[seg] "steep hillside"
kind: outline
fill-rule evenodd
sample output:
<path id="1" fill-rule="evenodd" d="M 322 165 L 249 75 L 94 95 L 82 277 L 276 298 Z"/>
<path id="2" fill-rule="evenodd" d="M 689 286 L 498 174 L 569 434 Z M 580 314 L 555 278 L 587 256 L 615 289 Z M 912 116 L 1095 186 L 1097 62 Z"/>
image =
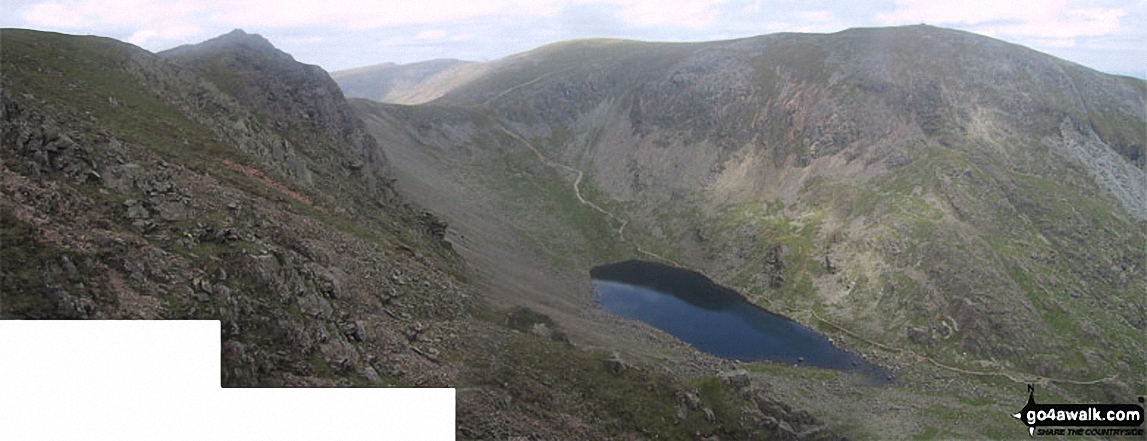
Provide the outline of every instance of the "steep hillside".
<path id="1" fill-rule="evenodd" d="M 1147 178 L 1145 167 L 1147 82 L 1105 74 L 1028 49 L 974 34 L 926 26 L 900 28 L 855 29 L 827 35 L 779 34 L 730 41 L 679 44 L 590 39 L 559 43 L 490 63 L 489 71 L 424 106 L 396 106 L 358 101 L 353 104 L 400 169 L 418 172 L 397 175 L 398 186 L 448 218 L 470 243 L 461 251 L 508 303 L 532 301 L 604 346 L 609 337 L 595 334 L 601 322 L 581 286 L 562 277 L 584 277 L 592 265 L 630 258 L 662 260 L 697 269 L 746 294 L 757 303 L 819 329 L 891 367 L 913 386 L 897 399 L 916 402 L 897 419 L 899 434 L 972 435 L 930 418 L 940 390 L 959 398 L 946 407 L 1006 431 L 1006 410 L 983 405 L 1007 399 L 994 393 L 1025 382 L 1041 382 L 1066 399 L 1128 399 L 1147 386 L 1141 368 L 1147 361 L 1142 339 L 1147 317 Z M 887 413 L 856 407 L 857 414 L 834 421 L 871 437 L 890 424 Z M 504 275 L 548 265 L 558 274 L 548 281 L 499 282 Z M 796 375 L 760 365 L 768 374 L 753 379 L 785 390 L 777 376 Z M 893 392 L 857 388 L 869 399 L 887 399 Z M 832 387 L 810 386 L 819 391 L 843 399 Z M 814 392 L 804 404 L 814 406 L 825 397 Z"/>
<path id="2" fill-rule="evenodd" d="M 402 104 L 420 104 L 436 99 L 451 90 L 465 84 L 485 71 L 487 65 L 483 63 L 449 59 L 440 59 L 402 65 L 387 63 L 371 66 L 335 72 L 331 75 L 348 97 L 369 99 L 375 101 Z"/>
<path id="3" fill-rule="evenodd" d="M 362 198 L 346 205 L 348 209 L 374 199 L 385 198 L 386 162 L 373 138 L 365 134 L 338 87 L 321 68 L 296 62 L 291 56 L 278 50 L 262 37 L 235 31 L 196 45 L 182 46 L 158 54 L 198 74 L 220 88 L 223 92 L 253 111 L 255 119 L 248 128 L 255 132 L 273 132 L 283 140 L 260 149 L 260 159 L 270 161 L 290 178 L 310 186 L 321 188 L 325 194 L 339 194 L 340 189 L 324 185 L 345 180 L 360 184 L 353 195 Z"/>
<path id="4" fill-rule="evenodd" d="M 713 376 L 685 376 L 572 343 L 553 319 L 526 309 L 493 309 L 484 304 L 484 293 L 446 238 L 448 226 L 431 213 L 417 208 L 395 192 L 388 174 L 394 170 L 324 71 L 294 61 L 260 37 L 238 31 L 207 42 L 157 55 L 115 40 L 4 28 L 3 41 L 0 170 L 0 319 L 219 319 L 223 325 L 222 378 L 225 386 L 411 386 L 458 387 L 458 436 L 464 439 L 501 439 L 524 436 L 552 439 L 660 438 L 679 439 L 713 435 L 733 439 L 788 437 L 825 440 L 833 433 L 809 413 L 796 410 L 759 390 Z"/>
<path id="5" fill-rule="evenodd" d="M 370 349 L 406 340 L 397 324 L 378 314 L 363 315 L 365 304 L 377 311 L 393 297 L 415 293 L 420 317 L 447 319 L 467 313 L 469 305 L 450 273 L 463 267 L 433 228 L 439 221 L 405 207 L 386 182 L 384 155 L 361 128 L 332 82 L 296 83 L 281 86 L 316 98 L 285 105 L 315 107 L 317 116 L 330 117 L 328 109 L 342 109 L 342 119 L 283 135 L 268 114 L 239 103 L 255 99 L 254 93 L 237 100 L 193 72 L 133 46 L 107 39 L 83 38 L 19 30 L 4 30 L 4 91 L 3 210 L 5 234 L 2 314 L 9 317 L 48 318 L 220 318 L 225 328 L 224 382 L 229 385 L 303 385 L 395 382 Z M 413 383 L 445 384 L 424 359 L 410 354 L 407 369 L 433 375 Z M 396 281 L 415 277 L 436 281 L 434 286 L 403 288 Z M 365 163 L 356 169 L 341 165 L 352 158 Z M 362 141 L 357 144 L 330 138 L 332 134 Z"/>

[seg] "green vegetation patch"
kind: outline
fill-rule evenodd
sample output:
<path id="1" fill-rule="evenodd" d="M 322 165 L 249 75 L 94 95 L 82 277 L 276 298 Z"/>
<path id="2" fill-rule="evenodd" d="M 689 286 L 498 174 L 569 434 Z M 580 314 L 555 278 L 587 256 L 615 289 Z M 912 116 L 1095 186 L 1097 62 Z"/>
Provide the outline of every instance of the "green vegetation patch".
<path id="1" fill-rule="evenodd" d="M 103 295 L 105 282 L 99 275 L 100 271 L 92 266 L 88 258 L 80 254 L 36 239 L 40 236 L 34 226 L 21 220 L 8 208 L 0 206 L 0 317 L 22 317 L 36 319 L 85 318 L 87 308 L 84 303 L 97 302 L 114 307 L 117 299 Z"/>
<path id="2" fill-rule="evenodd" d="M 507 390 L 516 401 L 539 407 L 541 412 L 569 413 L 594 422 L 611 436 L 623 436 L 629 433 L 640 433 L 651 439 L 692 440 L 699 433 L 705 436 L 716 435 L 723 439 L 746 439 L 750 435 L 740 430 L 740 408 L 752 405 L 719 380 L 711 377 L 692 380 L 678 380 L 643 367 L 627 365 L 624 369 L 611 368 L 611 356 L 603 352 L 582 350 L 530 334 L 512 333 L 500 347 L 500 351 L 489 359 L 471 361 L 475 370 L 481 373 L 478 382 Z M 712 410 L 715 419 L 710 423 L 704 412 L 695 410 L 687 411 L 684 420 L 677 417 L 679 392 L 696 390 L 703 405 Z"/>
<path id="3" fill-rule="evenodd" d="M 526 243 L 541 255 L 549 257 L 560 269 L 578 272 L 595 265 L 622 260 L 632 252 L 619 240 L 616 231 L 621 224 L 578 200 L 573 188 L 573 176 L 566 177 L 559 171 L 543 163 L 535 154 L 524 147 L 508 150 L 494 148 L 499 145 L 517 146 L 520 142 L 507 136 L 478 140 L 488 144 L 479 147 L 487 151 L 504 150 L 494 157 L 475 165 L 480 171 L 480 178 L 485 187 L 496 189 L 506 196 L 500 199 L 504 211 L 532 221 L 515 223 L 519 225 L 530 225 L 530 229 L 521 231 Z M 580 187 L 584 195 L 594 192 L 588 184 L 588 179 L 583 177 Z"/>
<path id="4" fill-rule="evenodd" d="M 218 159 L 230 159 L 239 163 L 250 163 L 239 152 L 214 140 L 210 135 L 175 108 L 165 103 L 145 87 L 129 70 L 150 62 L 162 62 L 152 55 L 130 45 L 106 38 L 94 37 L 75 37 L 52 33 L 5 29 L 4 34 L 5 85 L 17 94 L 29 93 L 56 105 L 58 110 L 67 111 L 80 120 L 90 120 L 93 126 L 109 130 L 126 141 L 150 148 L 182 164 L 207 170 L 218 169 Z"/>

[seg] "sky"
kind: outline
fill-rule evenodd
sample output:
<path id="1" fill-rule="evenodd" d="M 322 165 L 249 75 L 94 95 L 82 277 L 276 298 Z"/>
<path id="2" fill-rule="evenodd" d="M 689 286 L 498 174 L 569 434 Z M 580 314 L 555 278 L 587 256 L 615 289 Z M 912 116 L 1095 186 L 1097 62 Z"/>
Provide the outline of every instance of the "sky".
<path id="1" fill-rule="evenodd" d="M 836 0 L 825 1 L 767 0 L 477 0 L 458 2 L 434 1 L 361 0 L 5 0 L 0 26 L 106 36 L 131 43 L 152 51 L 203 41 L 236 28 L 262 35 L 298 60 L 334 71 L 386 62 L 406 63 L 441 58 L 489 61 L 549 43 L 578 38 L 606 37 L 656 41 L 700 41 L 730 39 L 779 32 L 834 32 L 854 27 L 910 25 L 922 23 L 965 30 L 1019 44 L 1103 71 L 1147 78 L 1147 0 L 882 0 L 878 1 Z"/>

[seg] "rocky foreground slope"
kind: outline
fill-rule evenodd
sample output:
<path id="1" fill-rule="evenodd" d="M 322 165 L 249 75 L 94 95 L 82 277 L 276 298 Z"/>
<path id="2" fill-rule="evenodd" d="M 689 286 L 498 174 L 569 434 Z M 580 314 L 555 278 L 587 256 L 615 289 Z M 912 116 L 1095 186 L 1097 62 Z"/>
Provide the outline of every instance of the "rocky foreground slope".
<path id="1" fill-rule="evenodd" d="M 321 69 L 298 63 L 261 37 L 237 31 L 197 45 L 155 54 L 112 40 L 5 28 L 2 32 L 2 147 L 0 151 L 0 319 L 217 319 L 223 322 L 223 381 L 225 386 L 407 386 L 458 387 L 458 434 L 460 438 L 534 437 L 544 439 L 665 438 L 832 438 L 833 431 L 807 412 L 794 409 L 748 383 L 744 374 L 686 376 L 572 344 L 554 320 L 526 309 L 494 309 L 484 302 L 486 293 L 446 237 L 448 226 L 432 213 L 414 207 L 395 191 L 390 175 L 396 169 L 351 111 L 337 87 Z"/>

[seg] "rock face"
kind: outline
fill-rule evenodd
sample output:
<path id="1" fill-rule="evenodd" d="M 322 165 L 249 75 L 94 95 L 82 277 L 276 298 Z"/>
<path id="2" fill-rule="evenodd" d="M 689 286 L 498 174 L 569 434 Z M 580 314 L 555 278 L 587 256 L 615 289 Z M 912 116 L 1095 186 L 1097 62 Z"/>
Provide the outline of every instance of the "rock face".
<path id="1" fill-rule="evenodd" d="M 210 318 L 222 320 L 224 332 L 223 382 L 230 386 L 395 384 L 445 385 L 448 377 L 428 367 L 429 363 L 399 331 L 405 322 L 452 319 L 467 314 L 470 304 L 455 278 L 442 270 L 461 267 L 441 237 L 422 225 L 440 225 L 434 216 L 411 208 L 395 196 L 385 175 L 385 157 L 352 114 L 334 83 L 319 69 L 297 63 L 259 37 L 233 33 L 198 48 L 182 48 L 178 64 L 122 43 L 5 29 L 5 83 L 2 112 L 3 140 L 0 208 L 4 230 L 1 316 L 35 318 Z M 344 217 L 342 229 L 316 221 L 311 213 L 338 216 L 339 212 L 364 215 L 355 223 Z M 194 56 L 235 55 L 243 63 L 222 66 Z M 434 260 L 418 261 L 390 245 L 400 241 Z M 338 164 L 356 156 L 371 165 L 364 171 L 350 171 Z M 206 77 L 224 74 L 235 81 L 227 93 Z M 398 272 L 417 284 L 397 285 L 388 278 Z M 326 176 L 320 184 L 293 169 Z M 357 227 L 376 231 L 365 238 L 352 232 Z M 326 193 L 333 187 L 351 191 L 354 196 Z M 213 67 L 212 74 L 201 73 L 200 65 Z M 395 355 L 379 356 L 390 346 Z"/>
<path id="2" fill-rule="evenodd" d="M 862 335 L 897 346 L 911 345 L 956 365 L 974 360 L 1006 360 L 1026 372 L 1057 370 L 1060 378 L 1126 376 L 1147 359 L 1147 352 L 1132 338 L 1146 321 L 1147 261 L 1147 168 L 1145 164 L 1147 81 L 1102 73 L 1019 46 L 969 33 L 927 26 L 856 29 L 826 35 L 780 34 L 717 42 L 672 44 L 609 40 L 583 40 L 558 43 L 490 63 L 486 72 L 419 109 L 358 102 L 354 103 L 401 168 L 455 173 L 447 179 L 428 172 L 411 177 L 412 187 L 429 188 L 417 201 L 445 213 L 437 195 L 462 191 L 462 199 L 510 205 L 514 229 L 555 261 L 585 270 L 599 263 L 635 257 L 670 261 L 702 270 L 720 283 L 741 288 L 755 301 L 785 313 L 824 308 L 828 318 Z M 1097 351 L 1115 347 L 1128 357 L 1097 367 L 1078 357 L 1064 364 L 1058 351 L 1080 344 Z M 614 249 L 600 237 L 616 238 L 624 220 L 623 235 L 638 252 Z M 566 198 L 573 184 L 608 214 Z M 937 338 L 903 330 L 925 324 L 947 331 Z M 1110 331 L 1089 332 L 1082 323 L 1113 323 Z M 568 169 L 524 160 L 538 153 Z M 522 181 L 541 187 L 524 191 Z"/>
<path id="3" fill-rule="evenodd" d="M 361 187 L 372 197 L 383 197 L 389 175 L 385 157 L 374 139 L 365 133 L 361 122 L 354 115 L 337 85 L 324 70 L 316 66 L 299 63 L 259 35 L 248 34 L 239 29 L 199 44 L 182 46 L 159 53 L 161 57 L 200 74 L 236 101 L 253 110 L 258 119 L 244 123 L 245 127 L 270 131 L 284 136 L 279 144 L 262 147 L 261 156 L 272 158 L 283 172 L 311 186 L 321 186 L 323 180 L 334 174 L 349 180 L 363 180 Z"/>
<path id="4" fill-rule="evenodd" d="M 925 26 L 899 28 L 856 29 L 828 35 L 777 34 L 730 41 L 686 45 L 588 40 L 555 44 L 498 62 L 488 73 L 448 93 L 434 104 L 472 106 L 489 102 L 511 121 L 530 125 L 531 135 L 564 129 L 579 133 L 596 132 L 596 138 L 577 139 L 566 147 L 568 157 L 588 156 L 603 186 L 625 200 L 635 198 L 630 187 L 634 171 L 625 169 L 633 158 L 646 181 L 662 187 L 687 191 L 719 185 L 725 190 L 777 193 L 768 177 L 817 162 L 812 174 L 826 167 L 848 175 L 868 174 L 906 162 L 920 144 L 936 143 L 958 148 L 979 132 L 993 126 L 1015 134 L 1059 137 L 1059 125 L 1066 119 L 1090 122 L 1076 125 L 1087 138 L 1090 133 L 1140 171 L 1123 180 L 1142 180 L 1144 165 L 1143 127 L 1133 121 L 1142 115 L 1143 81 L 1106 75 L 1025 48 L 968 33 Z M 861 157 L 865 166 L 841 167 L 832 157 L 852 162 Z M 640 199 L 669 196 L 646 190 Z M 537 81 L 514 89 L 518 82 Z M 600 118 L 607 114 L 627 118 Z"/>
<path id="5" fill-rule="evenodd" d="M 734 415 L 755 405 L 749 400 L 723 396 L 707 422 L 658 428 L 628 417 L 664 422 L 673 418 L 671 405 L 649 409 L 646 384 L 652 380 L 667 397 L 688 385 L 681 379 L 661 373 L 612 376 L 602 364 L 605 355 L 573 347 L 556 320 L 523 309 L 506 320 L 487 320 L 501 312 L 482 307 L 470 272 L 446 240 L 449 226 L 437 216 L 406 201 L 392 187 L 386 159 L 325 72 L 297 63 L 260 37 L 239 32 L 159 55 L 110 39 L 4 29 L 4 84 L 0 99 L 0 319 L 213 319 L 222 321 L 222 382 L 229 387 L 326 386 L 448 386 L 481 391 L 459 399 L 460 438 L 506 438 L 518 436 L 590 439 L 637 436 L 645 430 L 676 439 L 700 432 L 769 437 Z M 608 391 L 590 387 L 599 377 L 611 382 Z"/>

